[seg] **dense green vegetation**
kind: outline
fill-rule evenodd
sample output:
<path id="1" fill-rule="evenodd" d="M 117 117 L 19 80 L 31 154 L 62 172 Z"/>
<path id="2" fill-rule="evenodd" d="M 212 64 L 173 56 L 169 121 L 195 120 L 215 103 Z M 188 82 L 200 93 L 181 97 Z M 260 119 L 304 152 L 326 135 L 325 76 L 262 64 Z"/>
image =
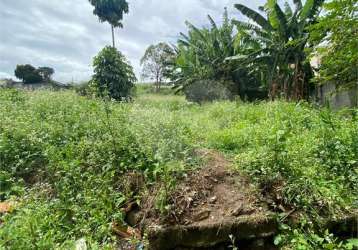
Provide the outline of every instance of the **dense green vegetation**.
<path id="1" fill-rule="evenodd" d="M 235 4 L 235 8 L 249 21 L 229 17 L 226 9 L 221 25 L 217 24 L 212 17 L 208 16 L 210 24 L 203 27 L 197 27 L 187 21 L 188 33 L 180 33 L 181 37 L 175 46 L 176 55 L 172 61 L 172 68 L 171 79 L 178 90 L 184 90 L 195 84 L 196 88 L 217 90 L 219 81 L 222 88 L 232 93 L 227 97 L 238 96 L 242 99 L 248 100 L 284 98 L 288 100 L 308 100 L 314 98 L 316 85 L 334 82 L 341 86 L 354 85 L 357 77 L 357 15 L 357 5 L 354 1 L 348 0 L 343 1 L 337 0 L 330 1 L 318 0 L 294 0 L 293 3 L 287 1 L 283 4 L 276 0 L 268 0 L 265 5 L 260 7 L 258 11 L 249 8 L 242 4 Z M 318 68 L 313 69 L 310 62 L 312 58 L 319 62 Z"/>
<path id="2" fill-rule="evenodd" d="M 239 102 L 223 102 L 201 105 L 187 103 L 181 96 L 145 94 L 139 96 L 135 103 L 105 103 L 99 100 L 80 97 L 71 92 L 20 92 L 12 90 L 2 90 L 0 94 L 0 112 L 3 118 L 0 123 L 0 177 L 1 181 L 0 200 L 14 201 L 15 211 L 1 218 L 0 247 L 15 249 L 48 249 L 56 247 L 67 249 L 77 240 L 83 238 L 94 247 L 114 246 L 116 239 L 111 230 L 111 223 L 123 223 L 124 215 L 121 209 L 134 196 L 125 186 L 126 172 L 139 171 L 145 174 L 147 186 L 154 182 L 175 183 L 175 178 L 193 166 L 195 159 L 192 153 L 194 148 L 213 148 L 226 153 L 235 160 L 236 169 L 247 172 L 261 189 L 280 184 L 281 203 L 302 212 L 304 217 L 317 223 L 322 219 L 346 214 L 352 211 L 358 192 L 357 188 L 358 130 L 356 114 L 349 112 L 333 113 L 328 110 L 316 109 L 306 103 L 289 103 L 278 101 L 270 103 L 246 104 Z M 140 87 L 138 92 L 146 92 Z M 158 194 L 158 199 L 164 199 Z"/>
<path id="3" fill-rule="evenodd" d="M 126 224 L 124 208 L 133 201 L 140 203 L 143 193 L 130 187 L 130 176 L 137 174 L 143 177 L 144 189 L 156 186 L 160 187 L 154 198 L 158 214 L 171 212 L 167 197 L 181 176 L 200 165 L 196 149 L 211 149 L 221 152 L 235 164 L 231 170 L 246 174 L 248 179 L 262 194 L 271 211 L 275 212 L 281 228 L 273 243 L 284 249 L 352 249 L 357 240 L 338 239 L 326 227 L 326 221 L 357 214 L 358 180 L 358 109 L 346 109 L 335 113 L 328 109 L 308 102 L 316 83 L 323 84 L 327 81 L 337 81 L 343 86 L 355 84 L 357 73 L 356 4 L 350 0 L 334 0 L 324 4 L 324 0 L 293 0 L 293 4 L 285 3 L 284 8 L 275 0 L 270 0 L 257 12 L 241 4 L 235 4 L 236 9 L 248 18 L 249 22 L 231 19 L 226 9 L 220 26 L 208 15 L 210 26 L 199 28 L 187 21 L 188 34 L 181 33 L 177 44 L 171 47 L 164 43 L 149 47 L 142 60 L 146 76 L 156 80 L 156 85 L 135 85 L 136 77 L 131 66 L 122 53 L 115 48 L 113 28 L 122 26 L 123 15 L 129 11 L 126 0 L 89 0 L 101 22 L 107 22 L 112 25 L 113 45 L 102 49 L 94 59 L 94 73 L 90 82 L 76 87 L 75 91 L 39 91 L 29 92 L 10 89 L 0 89 L 0 249 L 73 249 L 78 240 L 84 240 L 90 249 L 118 249 L 118 239 L 113 228 Z M 323 60 L 315 78 L 308 59 L 319 52 Z M 37 72 L 37 77 L 50 79 L 51 69 L 41 67 L 41 72 L 26 64 L 22 71 Z M 161 87 L 162 80 L 171 79 L 171 85 Z M 327 11 L 319 16 L 322 6 Z M 293 212 L 296 217 L 288 219 Z"/>
<path id="4" fill-rule="evenodd" d="M 358 16 L 357 18 L 358 6 L 355 0 L 341 0 L 343 1 L 334 0 L 335 1 L 330 1 L 325 4 L 326 15 L 322 16 L 320 20 L 314 25 L 310 27 L 311 31 L 311 37 L 312 43 L 316 45 L 314 48 L 315 50 L 313 54 L 314 55 L 320 58 L 322 64 L 319 69 L 319 73 L 315 81 L 319 84 L 323 84 L 328 81 L 336 81 L 341 87 L 345 87 L 348 85 L 356 84 L 358 72 L 357 70 L 358 56 L 357 50 L 358 46 Z"/>
<path id="5" fill-rule="evenodd" d="M 22 199 L 17 199 L 19 210 L 6 218 L 0 234 L 1 246 L 13 249 L 49 249 L 58 244 L 62 245 L 65 241 L 86 237 L 90 241 L 104 243 L 111 241 L 111 221 L 123 222 L 123 217 L 120 208 L 129 198 L 121 187 L 123 183 L 122 174 L 132 170 L 144 171 L 150 180 L 155 180 L 155 173 L 164 168 L 165 164 L 183 158 L 186 153 L 186 137 L 185 126 L 176 126 L 180 121 L 175 120 L 173 114 L 163 114 L 154 109 L 134 105 L 104 104 L 96 100 L 88 100 L 71 93 L 58 93 L 43 92 L 30 94 L 14 91 L 2 91 L 1 96 L 1 131 L 0 162 L 1 178 L 7 185 L 1 187 L 1 200 L 7 199 L 11 196 L 23 194 Z M 107 109 L 110 109 L 110 117 L 107 116 Z M 172 107 L 177 107 L 174 101 Z"/>
<path id="6" fill-rule="evenodd" d="M 94 93 L 103 98 L 108 98 L 113 99 L 119 101 L 124 101 L 129 99 L 132 93 L 132 89 L 133 89 L 136 78 L 132 67 L 121 52 L 120 52 L 114 47 L 107 46 L 94 58 L 93 63 L 94 70 L 94 74 L 90 83 L 90 88 L 92 87 Z"/>
<path id="7" fill-rule="evenodd" d="M 271 98 L 283 96 L 287 99 L 308 99 L 312 88 L 310 83 L 313 73 L 305 51 L 308 46 L 309 33 L 307 28 L 316 21 L 323 0 L 311 0 L 304 3 L 300 1 L 294 1 L 295 7 L 294 11 L 286 1 L 284 11 L 275 0 L 270 0 L 260 9 L 260 13 L 241 4 L 236 4 L 235 7 L 251 21 L 245 22 L 236 19 L 230 20 L 226 10 L 224 15 L 223 24 L 219 27 L 209 15 L 209 19 L 211 24 L 210 28 L 198 28 L 187 21 L 189 29 L 188 35 L 182 34 L 182 38 L 178 42 L 178 53 L 175 63 L 173 78 L 178 88 L 185 88 L 197 81 L 206 80 L 221 80 L 233 94 L 243 96 L 253 94 L 252 98 L 260 98 L 259 92 L 264 90 L 268 91 Z"/>
<path id="8" fill-rule="evenodd" d="M 53 68 L 47 67 L 42 67 L 36 68 L 29 64 L 25 64 L 27 65 L 17 65 L 14 73 L 17 78 L 20 79 L 26 84 L 40 83 L 44 81 L 51 81 L 51 77 L 55 72 Z"/>

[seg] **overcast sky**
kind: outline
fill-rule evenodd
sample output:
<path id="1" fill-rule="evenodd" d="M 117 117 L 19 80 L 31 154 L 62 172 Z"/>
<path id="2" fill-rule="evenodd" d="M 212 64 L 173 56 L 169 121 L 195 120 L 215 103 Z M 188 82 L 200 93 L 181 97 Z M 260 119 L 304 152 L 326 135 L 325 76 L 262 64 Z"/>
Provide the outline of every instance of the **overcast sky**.
<path id="1" fill-rule="evenodd" d="M 92 13 L 93 8 L 87 0 L 0 0 L 0 78 L 12 77 L 16 65 L 29 63 L 37 67 L 42 66 L 49 66 L 54 68 L 56 72 L 54 79 L 64 82 L 88 80 L 92 73 L 91 63 L 93 58 L 103 46 L 111 44 L 110 26 L 105 23 L 99 23 L 97 18 Z M 130 14 L 124 17 L 124 29 L 116 30 L 116 40 L 118 49 L 124 53 L 135 69 L 137 77 L 140 71 L 139 61 L 148 45 L 162 41 L 169 42 L 175 42 L 178 37 L 179 32 L 186 32 L 185 21 L 187 20 L 198 26 L 203 26 L 209 24 L 205 16 L 210 13 L 219 23 L 224 7 L 228 7 L 231 17 L 241 18 L 239 12 L 233 9 L 234 3 L 242 3 L 256 9 L 265 0 L 129 0 L 130 8 Z"/>

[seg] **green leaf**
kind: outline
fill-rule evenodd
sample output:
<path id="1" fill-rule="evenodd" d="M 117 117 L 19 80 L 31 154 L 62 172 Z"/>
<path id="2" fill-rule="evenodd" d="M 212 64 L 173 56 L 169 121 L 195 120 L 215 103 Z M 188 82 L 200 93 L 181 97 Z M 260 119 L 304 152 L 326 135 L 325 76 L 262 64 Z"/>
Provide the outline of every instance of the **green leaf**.
<path id="1" fill-rule="evenodd" d="M 274 244 L 277 246 L 281 244 L 283 241 L 283 237 L 281 235 L 277 235 L 279 236 L 276 236 L 274 240 Z"/>
<path id="2" fill-rule="evenodd" d="M 261 15 L 255 11 L 249 8 L 244 5 L 240 4 L 236 4 L 234 5 L 241 13 L 254 21 L 263 28 L 267 30 L 272 30 L 272 27 L 270 23 Z"/>

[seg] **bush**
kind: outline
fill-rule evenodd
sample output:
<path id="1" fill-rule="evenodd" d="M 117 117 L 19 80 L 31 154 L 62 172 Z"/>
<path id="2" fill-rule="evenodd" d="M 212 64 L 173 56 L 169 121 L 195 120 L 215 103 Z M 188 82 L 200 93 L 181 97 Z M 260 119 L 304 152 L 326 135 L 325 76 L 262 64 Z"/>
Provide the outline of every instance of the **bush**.
<path id="1" fill-rule="evenodd" d="M 110 46 L 107 46 L 95 57 L 93 62 L 94 70 L 94 74 L 91 81 L 97 90 L 99 97 L 108 97 L 115 100 L 119 101 L 126 100 L 130 99 L 132 89 L 136 80 L 136 78 L 132 68 L 126 60 L 124 56 L 115 48 Z"/>
<path id="2" fill-rule="evenodd" d="M 197 81 L 191 84 L 184 89 L 184 92 L 186 97 L 188 101 L 199 103 L 209 102 L 222 100 L 226 100 L 232 98 L 232 96 L 229 90 L 224 83 L 218 81 L 206 80 L 200 80 L 202 81 Z"/>
<path id="3" fill-rule="evenodd" d="M 89 83 L 91 82 L 82 82 L 78 84 L 75 84 L 72 86 L 76 93 L 81 96 L 85 96 L 89 97 L 95 94 L 95 90 L 91 84 Z"/>

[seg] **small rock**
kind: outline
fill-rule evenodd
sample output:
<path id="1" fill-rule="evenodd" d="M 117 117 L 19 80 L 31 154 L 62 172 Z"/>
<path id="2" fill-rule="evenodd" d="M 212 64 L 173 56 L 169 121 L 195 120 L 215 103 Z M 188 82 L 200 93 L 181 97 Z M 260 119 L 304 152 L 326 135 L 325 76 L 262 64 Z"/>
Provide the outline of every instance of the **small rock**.
<path id="1" fill-rule="evenodd" d="M 142 219 L 143 218 L 143 214 L 138 210 L 135 210 L 131 211 L 126 214 L 126 218 L 125 219 L 127 223 L 131 226 L 135 226 L 139 224 L 139 223 Z"/>
<path id="2" fill-rule="evenodd" d="M 215 178 L 211 178 L 211 179 L 214 183 L 218 183 L 218 180 Z"/>
<path id="3" fill-rule="evenodd" d="M 214 196 L 209 199 L 209 203 L 214 204 L 212 203 L 216 203 L 217 199 L 217 196 Z"/>

